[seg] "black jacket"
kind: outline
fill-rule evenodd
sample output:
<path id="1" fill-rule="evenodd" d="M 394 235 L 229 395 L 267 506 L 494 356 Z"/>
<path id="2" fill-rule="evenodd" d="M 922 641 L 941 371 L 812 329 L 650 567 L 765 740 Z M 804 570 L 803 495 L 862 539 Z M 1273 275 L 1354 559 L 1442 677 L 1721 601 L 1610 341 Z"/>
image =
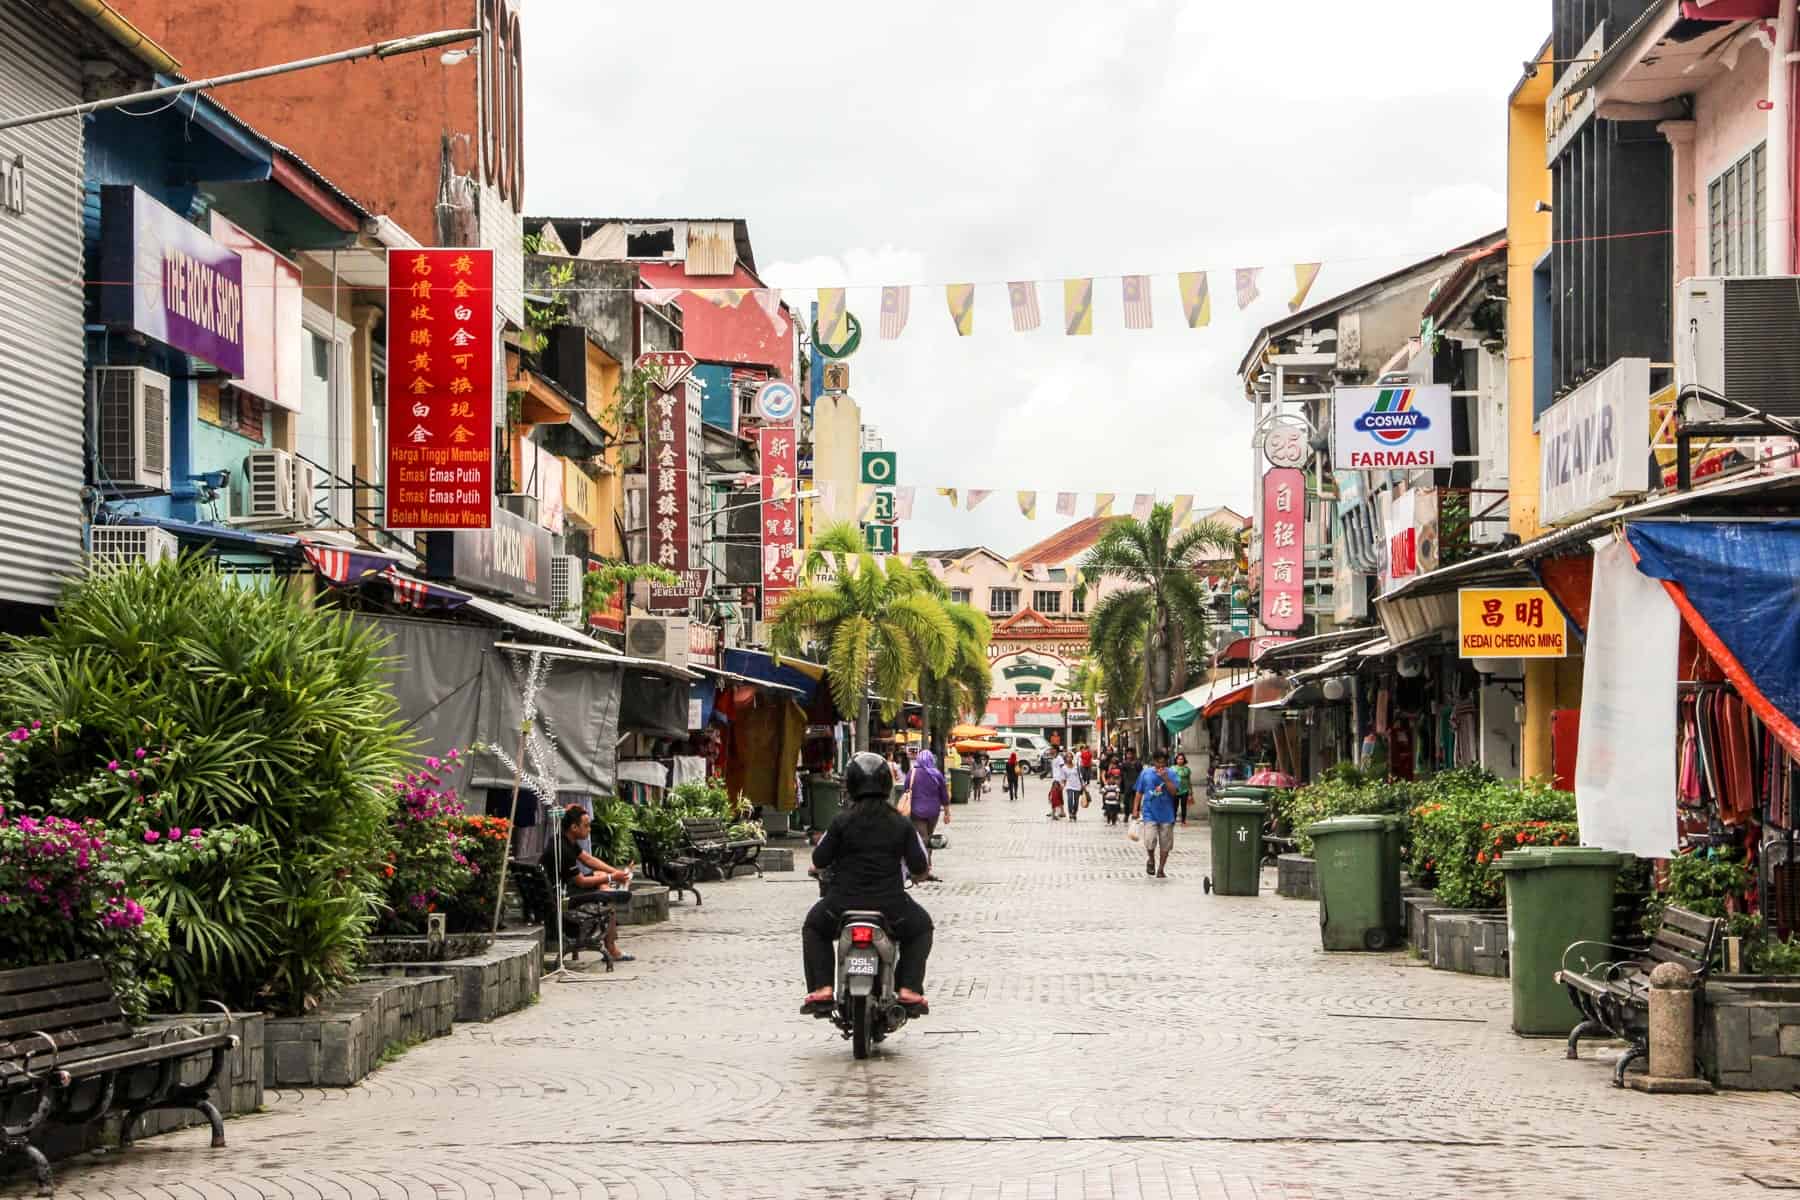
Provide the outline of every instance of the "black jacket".
<path id="1" fill-rule="evenodd" d="M 875 907 L 904 897 L 902 866 L 916 875 L 925 875 L 929 865 L 927 851 L 912 823 L 882 802 L 875 804 L 859 804 L 840 813 L 814 848 L 812 859 L 815 867 L 832 871 L 827 897 L 851 907 Z"/>

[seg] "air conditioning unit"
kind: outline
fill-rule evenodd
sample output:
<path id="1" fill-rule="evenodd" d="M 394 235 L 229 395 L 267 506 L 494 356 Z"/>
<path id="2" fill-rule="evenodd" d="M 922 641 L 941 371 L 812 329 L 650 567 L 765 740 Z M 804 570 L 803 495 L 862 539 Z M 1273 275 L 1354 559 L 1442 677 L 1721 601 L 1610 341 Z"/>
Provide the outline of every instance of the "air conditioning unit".
<path id="1" fill-rule="evenodd" d="M 176 537 L 166 530 L 148 526 L 112 525 L 90 526 L 90 550 L 95 566 L 121 566 L 141 563 L 146 565 L 177 557 L 179 552 Z"/>
<path id="2" fill-rule="evenodd" d="M 552 615 L 560 622 L 571 627 L 581 627 L 583 620 L 583 578 L 585 574 L 585 563 L 582 557 L 574 555 L 553 555 L 550 560 L 550 587 Z"/>
<path id="3" fill-rule="evenodd" d="M 538 497 L 527 493 L 506 493 L 499 496 L 501 506 L 507 511 L 532 524 L 538 524 L 539 502 Z"/>
<path id="4" fill-rule="evenodd" d="M 627 619 L 625 653 L 630 656 L 661 661 L 685 668 L 688 661 L 688 618 L 669 616 L 634 616 Z"/>
<path id="5" fill-rule="evenodd" d="M 276 449 L 251 450 L 245 457 L 241 489 L 235 498 L 234 518 L 242 522 L 266 525 L 293 523 L 295 510 L 293 457 L 288 451 Z"/>
<path id="6" fill-rule="evenodd" d="M 312 463 L 296 454 L 289 457 L 290 477 L 291 514 L 295 520 L 304 525 L 312 524 L 315 517 L 316 466 Z"/>
<path id="7" fill-rule="evenodd" d="M 1800 417 L 1800 276 L 1749 276 L 1741 277 L 1695 277 L 1683 281 L 1676 287 L 1675 360 L 1680 384 L 1697 384 L 1763 412 L 1785 417 Z M 1710 419 L 1738 415 L 1735 410 L 1690 403 L 1686 411 L 1691 419 Z"/>
<path id="8" fill-rule="evenodd" d="M 167 376 L 141 367 L 95 367 L 92 374 L 93 402 L 97 428 L 99 465 L 106 485 L 167 491 L 169 487 L 169 448 L 170 384 Z"/>

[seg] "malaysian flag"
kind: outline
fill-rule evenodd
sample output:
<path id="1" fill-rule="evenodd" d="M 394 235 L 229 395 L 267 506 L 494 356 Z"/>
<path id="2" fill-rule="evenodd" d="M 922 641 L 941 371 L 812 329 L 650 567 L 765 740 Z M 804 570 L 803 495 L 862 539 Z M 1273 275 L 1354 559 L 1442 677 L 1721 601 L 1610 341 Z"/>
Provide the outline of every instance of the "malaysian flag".
<path id="1" fill-rule="evenodd" d="M 1150 277 L 1145 275 L 1128 275 L 1122 279 L 1122 291 L 1124 311 L 1124 324 L 1127 329 L 1148 329 L 1152 327 L 1152 305 Z"/>
<path id="2" fill-rule="evenodd" d="M 880 336 L 885 340 L 897 339 L 904 330 L 909 314 L 911 288 L 907 286 L 887 286 L 882 288 L 881 301 Z"/>
<path id="3" fill-rule="evenodd" d="M 1056 515 L 1070 517 L 1074 516 L 1076 509 L 1077 493 L 1061 492 L 1057 496 L 1055 507 Z"/>
<path id="4" fill-rule="evenodd" d="M 1238 268 L 1235 273 L 1237 299 L 1240 310 L 1245 309 L 1260 297 L 1259 280 L 1262 268 Z"/>
<path id="5" fill-rule="evenodd" d="M 407 577 L 394 568 L 390 567 L 382 573 L 394 590 L 396 600 L 406 603 L 415 608 L 423 608 L 429 591 L 429 586 L 420 581 Z"/>
<path id="6" fill-rule="evenodd" d="M 975 489 L 969 489 L 966 494 L 965 510 L 973 511 L 979 504 L 992 494 L 991 490 Z"/>
<path id="7" fill-rule="evenodd" d="M 1042 321 L 1038 305 L 1035 283 L 1028 281 L 1008 283 L 1009 296 L 1013 324 L 1016 332 L 1023 332 L 1037 329 Z"/>
<path id="8" fill-rule="evenodd" d="M 1151 515 L 1154 505 L 1154 496 L 1150 494 L 1139 494 L 1134 497 L 1132 513 L 1133 517 L 1140 521 L 1147 520 Z"/>

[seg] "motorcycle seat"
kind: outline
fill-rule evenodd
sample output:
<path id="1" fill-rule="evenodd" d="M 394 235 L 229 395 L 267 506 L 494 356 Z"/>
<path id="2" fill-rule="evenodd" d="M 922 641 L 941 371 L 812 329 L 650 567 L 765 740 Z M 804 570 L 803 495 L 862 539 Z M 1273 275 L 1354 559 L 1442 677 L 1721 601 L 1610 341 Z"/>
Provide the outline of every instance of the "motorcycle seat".
<path id="1" fill-rule="evenodd" d="M 888 928 L 884 914 L 878 911 L 859 911 L 846 911 L 840 922 L 840 929 L 854 923 L 870 923 L 878 926 L 885 932 L 891 932 Z"/>

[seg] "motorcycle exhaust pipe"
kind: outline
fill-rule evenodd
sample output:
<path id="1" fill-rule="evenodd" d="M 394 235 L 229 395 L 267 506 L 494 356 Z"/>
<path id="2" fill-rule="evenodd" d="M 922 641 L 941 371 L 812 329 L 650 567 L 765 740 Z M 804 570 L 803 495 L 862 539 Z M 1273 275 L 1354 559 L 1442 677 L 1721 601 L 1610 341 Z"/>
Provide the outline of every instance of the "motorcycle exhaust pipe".
<path id="1" fill-rule="evenodd" d="M 907 1014 L 903 1006 L 896 1002 L 888 1007 L 885 1014 L 888 1028 L 890 1032 L 898 1031 L 907 1021 Z"/>

